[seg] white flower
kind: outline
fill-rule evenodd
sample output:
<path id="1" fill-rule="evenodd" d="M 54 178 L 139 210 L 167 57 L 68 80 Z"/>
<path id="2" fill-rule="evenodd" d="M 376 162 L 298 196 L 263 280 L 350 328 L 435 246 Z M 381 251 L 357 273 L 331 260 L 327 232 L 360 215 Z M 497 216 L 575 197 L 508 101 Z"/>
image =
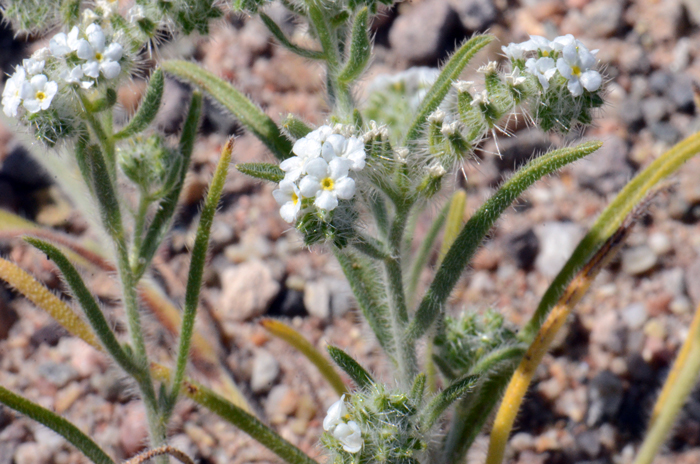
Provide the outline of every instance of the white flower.
<path id="1" fill-rule="evenodd" d="M 333 134 L 333 129 L 327 125 L 323 125 L 295 142 L 293 146 L 292 151 L 296 156 L 286 159 L 280 163 L 280 168 L 287 173 L 284 180 L 295 181 L 305 172 L 305 165 L 310 161 L 321 156 L 322 146 L 328 137 Z"/>
<path id="2" fill-rule="evenodd" d="M 355 183 L 353 179 L 348 176 L 349 166 L 350 162 L 341 158 L 334 158 L 328 163 L 324 158 L 317 158 L 308 162 L 306 166 L 306 172 L 309 174 L 301 180 L 299 187 L 303 196 L 308 197 L 316 197 L 314 204 L 319 208 L 326 211 L 330 211 L 336 208 L 338 204 L 338 199 L 351 199 L 355 191 Z"/>
<path id="3" fill-rule="evenodd" d="M 106 47 L 104 33 L 99 25 L 92 23 L 86 30 L 87 40 L 83 39 L 78 40 L 77 54 L 80 59 L 87 60 L 82 69 L 85 75 L 94 78 L 98 78 L 101 72 L 106 79 L 113 79 L 121 72 L 121 68 L 118 62 L 122 57 L 123 49 L 121 45 L 115 42 Z"/>
<path id="4" fill-rule="evenodd" d="M 358 138 L 353 136 L 346 138 L 339 134 L 331 134 L 322 145 L 322 156 L 327 162 L 331 162 L 334 158 L 338 157 L 350 161 L 350 170 L 359 171 L 365 167 L 365 160 L 366 156 L 364 146 L 364 142 Z"/>
<path id="5" fill-rule="evenodd" d="M 50 104 L 58 89 L 57 83 L 53 81 L 49 81 L 45 75 L 39 74 L 31 78 L 28 85 L 24 85 L 22 89 L 22 94 L 23 106 L 31 113 L 35 113 L 41 110 L 45 110 L 49 108 Z"/>
<path id="6" fill-rule="evenodd" d="M 113 14 L 117 12 L 119 5 L 119 0 L 97 0 L 96 5 L 102 10 L 104 18 L 107 18 Z"/>
<path id="7" fill-rule="evenodd" d="M 279 185 L 279 189 L 274 190 L 272 193 L 276 201 L 281 205 L 280 214 L 284 220 L 290 223 L 295 221 L 301 208 L 301 195 L 298 187 L 292 181 L 282 180 Z"/>
<path id="8" fill-rule="evenodd" d="M 51 56 L 52 54 L 49 48 L 47 47 L 42 47 L 38 49 L 31 55 L 32 60 L 33 59 L 39 61 L 45 60 Z"/>
<path id="9" fill-rule="evenodd" d="M 493 73 L 497 71 L 497 62 L 493 61 L 489 61 L 487 64 L 482 66 L 477 69 L 477 72 L 485 74 L 488 74 Z"/>
<path id="10" fill-rule="evenodd" d="M 30 85 L 26 81 L 26 72 L 23 67 L 18 66 L 12 76 L 6 81 L 2 96 L 3 112 L 9 117 L 16 117 L 18 108 L 22 101 L 23 87 Z"/>
<path id="11" fill-rule="evenodd" d="M 45 64 L 44 60 L 39 61 L 33 58 L 23 60 L 22 66 L 30 76 L 38 74 L 42 72 L 44 68 Z"/>
<path id="12" fill-rule="evenodd" d="M 505 76 L 506 82 L 512 86 L 517 86 L 524 83 L 526 80 L 526 76 L 521 76 L 519 67 L 514 67 L 511 73 Z"/>
<path id="13" fill-rule="evenodd" d="M 79 38 L 79 30 L 75 25 L 68 34 L 62 33 L 58 33 L 50 40 L 49 47 L 52 54 L 56 56 L 64 56 L 77 49 Z"/>
<path id="14" fill-rule="evenodd" d="M 566 46 L 570 45 L 579 46 L 581 43 L 571 34 L 566 34 L 568 35 L 556 37 L 551 43 L 552 48 L 558 51 L 562 51 Z"/>
<path id="15" fill-rule="evenodd" d="M 549 81 L 556 71 L 555 63 L 553 59 L 549 57 L 542 57 L 540 58 L 529 58 L 525 64 L 527 71 L 537 77 L 544 90 L 547 90 L 549 86 Z"/>
<path id="16" fill-rule="evenodd" d="M 521 45 L 521 44 L 510 43 L 508 46 L 502 46 L 501 48 L 504 53 L 508 59 L 512 61 L 519 60 L 523 58 L 525 51 Z"/>
<path id="17" fill-rule="evenodd" d="M 345 394 L 343 394 L 340 399 L 331 405 L 328 409 L 327 414 L 323 422 L 323 427 L 325 431 L 329 431 L 333 430 L 336 426 L 342 423 L 344 418 L 347 418 L 348 412 L 347 408 L 345 405 Z"/>
<path id="18" fill-rule="evenodd" d="M 69 84 L 77 84 L 84 89 L 88 89 L 93 85 L 93 81 L 83 81 L 84 74 L 81 66 L 77 65 L 70 70 L 63 70 L 59 77 L 65 82 Z"/>
<path id="19" fill-rule="evenodd" d="M 452 83 L 452 87 L 459 93 L 465 93 L 470 91 L 474 84 L 474 82 L 472 81 L 467 81 L 459 80 Z"/>
<path id="20" fill-rule="evenodd" d="M 82 24 L 85 25 L 89 25 L 101 19 L 100 16 L 91 9 L 85 9 L 82 13 Z"/>
<path id="21" fill-rule="evenodd" d="M 489 104 L 488 94 L 486 90 L 484 90 L 481 92 L 476 94 L 473 99 L 471 103 L 471 106 L 476 106 L 482 104 Z"/>
<path id="22" fill-rule="evenodd" d="M 551 53 L 554 49 L 550 41 L 544 37 L 535 35 L 531 35 L 529 40 L 519 45 L 525 51 L 537 51 L 544 57 L 549 57 Z"/>
<path id="23" fill-rule="evenodd" d="M 442 135 L 447 137 L 458 133 L 461 125 L 459 121 L 453 121 L 453 122 L 445 124 L 442 126 L 441 131 Z"/>
<path id="24" fill-rule="evenodd" d="M 333 436 L 340 441 L 345 451 L 351 453 L 357 453 L 362 449 L 363 441 L 359 425 L 354 421 L 350 421 L 347 423 L 342 423 L 337 425 L 333 433 Z"/>
<path id="25" fill-rule="evenodd" d="M 140 20 L 145 18 L 145 11 L 142 5 L 135 5 L 131 7 L 127 13 L 127 18 L 129 22 L 134 23 Z"/>
<path id="26" fill-rule="evenodd" d="M 556 66 L 560 73 L 569 81 L 567 86 L 569 90 L 574 97 L 580 96 L 583 92 L 584 88 L 589 91 L 594 91 L 599 89 L 602 83 L 602 78 L 599 72 L 589 69 L 594 66 L 596 61 L 594 55 L 581 45 L 569 44 L 563 48 L 562 57 L 557 60 Z"/>

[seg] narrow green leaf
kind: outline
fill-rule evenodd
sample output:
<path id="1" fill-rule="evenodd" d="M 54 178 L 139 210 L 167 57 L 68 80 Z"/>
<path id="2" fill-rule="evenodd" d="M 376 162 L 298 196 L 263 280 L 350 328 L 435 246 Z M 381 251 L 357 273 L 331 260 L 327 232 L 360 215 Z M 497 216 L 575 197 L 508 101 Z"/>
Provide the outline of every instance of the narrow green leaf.
<path id="1" fill-rule="evenodd" d="M 350 377 L 360 389 L 371 387 L 375 382 L 371 375 L 356 361 L 349 355 L 339 348 L 329 345 L 327 348 L 329 354 L 334 361 L 343 371 L 347 373 Z"/>
<path id="2" fill-rule="evenodd" d="M 353 125 L 354 125 L 356 129 L 361 130 L 363 129 L 364 125 L 362 114 L 359 109 L 355 108 L 353 111 Z"/>
<path id="3" fill-rule="evenodd" d="M 164 90 L 165 82 L 163 71 L 158 69 L 151 75 L 146 92 L 137 111 L 124 128 L 113 136 L 116 140 L 123 139 L 141 132 L 154 120 L 160 107 Z"/>
<path id="4" fill-rule="evenodd" d="M 252 177 L 277 183 L 284 179 L 285 175 L 285 172 L 281 170 L 277 164 L 265 163 L 243 163 L 236 165 L 236 169 L 242 173 Z"/>
<path id="5" fill-rule="evenodd" d="M 325 59 L 322 51 L 310 50 L 294 44 L 286 37 L 284 33 L 274 21 L 274 20 L 264 13 L 261 10 L 258 14 L 265 25 L 272 34 L 285 48 L 296 54 L 305 58 L 319 60 Z"/>
<path id="6" fill-rule="evenodd" d="M 10 408 L 36 421 L 52 430 L 60 435 L 73 445 L 89 459 L 96 464 L 114 464 L 114 462 L 95 442 L 74 425 L 62 417 L 39 405 L 0 386 L 0 402 Z"/>
<path id="7" fill-rule="evenodd" d="M 230 138 L 222 150 L 221 156 L 218 163 L 201 213 L 191 257 L 190 265 L 186 287 L 185 300 L 175 374 L 171 388 L 171 397 L 169 405 L 170 410 L 174 408 L 184 376 L 189 356 L 200 292 L 209 243 L 211 227 L 222 194 L 231 160 L 234 143 L 234 139 Z"/>
<path id="8" fill-rule="evenodd" d="M 389 324 L 388 314 L 389 310 L 387 304 L 385 292 L 382 288 L 383 280 L 375 267 L 364 257 L 346 247 L 343 251 L 336 248 L 332 249 L 352 289 L 354 295 L 364 316 L 385 352 L 392 358 L 394 354 L 394 343 Z"/>
<path id="9" fill-rule="evenodd" d="M 97 198 L 102 222 L 106 231 L 113 237 L 122 237 L 123 233 L 120 206 L 110 172 L 107 164 L 100 149 L 97 145 L 90 145 L 85 151 L 85 160 L 90 172 L 90 177 L 93 183 L 92 190 Z"/>
<path id="10" fill-rule="evenodd" d="M 345 84 L 349 84 L 359 77 L 365 70 L 370 58 L 372 49 L 367 22 L 369 13 L 367 7 L 363 7 L 357 14 L 354 21 L 351 34 L 350 45 L 350 53 L 346 63 L 337 78 L 340 83 Z"/>
<path id="11" fill-rule="evenodd" d="M 572 162 L 584 157 L 598 149 L 602 144 L 598 142 L 587 142 L 575 147 L 556 150 L 535 159 L 522 168 L 499 189 L 469 220 L 446 255 L 429 289 L 423 299 L 408 330 L 409 342 L 416 340 L 426 332 L 441 312 L 444 304 L 470 260 L 488 232 L 502 212 L 506 210 L 519 195 L 537 180 Z"/>
<path id="12" fill-rule="evenodd" d="M 173 60 L 164 62 L 162 66 L 164 70 L 204 91 L 225 107 L 234 115 L 257 137 L 266 145 L 277 158 L 282 160 L 291 156 L 291 143 L 281 133 L 277 125 L 252 102 L 230 84 L 210 72 L 203 69 L 195 63 L 185 61 Z"/>
<path id="13" fill-rule="evenodd" d="M 88 289 L 77 270 L 62 252 L 50 243 L 31 237 L 25 237 L 24 240 L 47 255 L 59 268 L 79 303 L 92 327 L 107 351 L 118 364 L 127 372 L 135 376 L 140 375 L 141 371 L 125 353 L 95 299 Z"/>
<path id="14" fill-rule="evenodd" d="M 147 230 L 138 254 L 138 261 L 135 265 L 134 276 L 136 282 L 142 276 L 151 261 L 168 230 L 170 222 L 176 209 L 178 201 L 190 163 L 198 128 L 202 105 L 202 95 L 198 92 L 193 92 L 187 117 L 184 123 L 179 145 L 182 161 L 181 168 L 177 182 L 164 198 L 159 202 L 158 209 Z"/>
<path id="15" fill-rule="evenodd" d="M 417 139 L 428 116 L 431 113 L 440 105 L 449 91 L 452 84 L 459 76 L 465 67 L 476 53 L 492 41 L 495 37 L 486 35 L 480 35 L 471 39 L 462 45 L 443 68 L 442 72 L 424 98 L 419 108 L 416 116 L 407 133 L 404 145 L 408 145 Z"/>
<path id="16" fill-rule="evenodd" d="M 242 409 L 234 405 L 207 388 L 193 382 L 185 381 L 183 385 L 183 391 L 188 397 L 237 427 L 273 452 L 285 461 L 291 464 L 318 464 L 302 451 L 283 438 L 256 418 Z"/>
<path id="17" fill-rule="evenodd" d="M 661 156 L 629 182 L 611 203 L 600 215 L 588 233 L 581 241 L 570 258 L 553 281 L 542 298 L 536 312 L 518 336 L 529 344 L 571 280 L 605 242 L 619 227 L 635 206 L 645 197 L 652 187 L 676 171 L 689 159 L 700 153 L 700 131 L 681 141 Z"/>
<path id="18" fill-rule="evenodd" d="M 413 385 L 411 389 L 410 396 L 416 404 L 421 405 L 425 389 L 427 377 L 425 373 L 419 373 L 416 377 Z"/>
<path id="19" fill-rule="evenodd" d="M 471 389 L 475 386 L 478 380 L 479 376 L 475 375 L 468 375 L 454 382 L 431 400 L 422 414 L 422 423 L 425 430 L 430 429 L 440 417 L 443 413 L 448 408 L 456 401 L 465 395 Z"/>
<path id="20" fill-rule="evenodd" d="M 260 323 L 267 331 L 286 342 L 303 354 L 311 362 L 316 366 L 319 371 L 326 379 L 339 396 L 347 392 L 347 389 L 342 379 L 333 366 L 311 343 L 298 332 L 291 327 L 275 319 L 263 319 Z"/>
<path id="21" fill-rule="evenodd" d="M 451 201 L 448 201 L 433 220 L 431 226 L 426 235 L 421 242 L 420 246 L 411 266 L 407 288 L 407 299 L 411 305 L 414 300 L 420 276 L 423 270 L 426 266 L 436 239 L 446 220 L 447 214 L 450 209 Z"/>
<path id="22" fill-rule="evenodd" d="M 438 265 L 441 263 L 463 226 L 463 222 L 466 199 L 466 190 L 460 189 L 455 192 L 451 200 L 445 228 L 445 230 L 438 260 Z"/>

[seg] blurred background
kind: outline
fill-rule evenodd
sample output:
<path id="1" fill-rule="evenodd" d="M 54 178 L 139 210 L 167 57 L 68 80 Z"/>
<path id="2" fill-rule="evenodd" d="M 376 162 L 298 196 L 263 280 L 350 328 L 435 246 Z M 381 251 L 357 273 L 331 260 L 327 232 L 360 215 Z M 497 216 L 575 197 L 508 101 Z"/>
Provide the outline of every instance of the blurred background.
<path id="1" fill-rule="evenodd" d="M 466 219 L 505 177 L 536 154 L 583 137 L 604 140 L 604 147 L 592 156 L 535 185 L 501 220 L 457 287 L 450 304 L 450 312 L 498 310 L 515 326 L 526 322 L 542 294 L 599 213 L 634 174 L 675 143 L 700 129 L 692 82 L 700 82 L 700 4 L 699 0 L 414 0 L 383 9 L 374 22 L 376 57 L 356 96 L 362 102 L 376 76 L 394 74 L 414 66 L 439 67 L 460 42 L 477 32 L 488 31 L 499 39 L 475 57 L 464 78 L 479 81 L 475 70 L 489 60 L 503 61 L 500 45 L 527 40 L 529 33 L 553 38 L 571 32 L 596 54 L 608 73 L 608 103 L 585 134 L 547 135 L 528 127 L 523 116 L 507 121 L 516 138 L 487 139 L 448 190 L 467 189 Z M 630 462 L 644 429 L 656 393 L 685 335 L 700 295 L 700 159 L 691 160 L 651 203 L 616 262 L 600 276 L 540 368 L 516 425 L 509 458 L 519 464 L 605 464 Z M 337 398 L 313 367 L 279 340 L 273 339 L 256 322 L 262 316 L 284 318 L 321 349 L 329 342 L 349 351 L 388 383 L 386 364 L 377 344 L 360 320 L 348 285 L 332 256 L 320 247 L 305 249 L 298 234 L 280 218 L 269 186 L 232 171 L 212 231 L 212 246 L 198 326 L 213 346 L 225 374 L 240 386 L 258 414 L 313 457 L 321 455 L 317 442 L 326 408 Z M 114 455 L 125 459 L 142 449 L 146 435 L 145 418 L 133 391 L 106 358 L 70 336 L 32 304 L 3 286 L 0 290 L 0 383 L 72 419 Z M 168 38 L 156 50 L 161 56 L 196 60 L 246 93 L 277 121 L 291 112 L 314 124 L 324 124 L 328 109 L 323 97 L 323 69 L 278 47 L 259 20 L 231 13 L 213 27 L 210 37 Z M 95 239 L 87 216 L 66 196 L 58 149 L 52 169 L 31 155 L 46 151 L 5 118 L 0 121 L 0 208 L 85 243 Z M 181 303 L 198 210 L 223 142 L 236 134 L 235 162 L 271 160 L 271 155 L 227 113 L 208 101 L 175 229 L 157 258 L 153 278 L 176 304 Z M 172 443 L 203 463 L 277 462 L 274 456 L 232 428 L 185 402 L 176 414 Z M 50 432 L 0 406 L 0 464 L 82 463 L 77 453 Z M 691 399 L 660 463 L 700 463 L 700 391 Z M 51 263 L 17 239 L 0 231 L 0 252 L 68 300 L 66 289 Z M 46 41 L 43 37 L 17 36 L 6 25 L 0 26 L 0 65 L 5 74 Z M 178 132 L 191 89 L 170 79 L 156 129 L 169 136 Z M 110 276 L 96 273 L 85 276 L 109 315 L 120 315 L 117 284 Z M 148 325 L 150 348 L 167 363 L 175 338 L 153 315 Z M 267 11 L 295 41 L 308 41 L 307 27 L 275 2 Z M 119 114 L 133 112 L 146 85 L 138 76 L 119 90 Z M 483 461 L 487 437 L 480 438 L 470 454 L 470 463 Z M 426 221 L 419 221 L 416 244 L 420 241 Z"/>

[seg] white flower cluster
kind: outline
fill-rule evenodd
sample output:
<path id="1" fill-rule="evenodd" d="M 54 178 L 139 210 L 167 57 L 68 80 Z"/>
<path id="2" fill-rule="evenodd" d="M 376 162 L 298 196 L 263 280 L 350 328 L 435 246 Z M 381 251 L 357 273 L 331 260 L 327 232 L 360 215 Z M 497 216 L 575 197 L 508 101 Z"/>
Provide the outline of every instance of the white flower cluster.
<path id="1" fill-rule="evenodd" d="M 331 433 L 341 444 L 346 452 L 353 453 L 357 453 L 362 449 L 363 441 L 360 428 L 356 421 L 348 420 L 349 416 L 348 411 L 344 400 L 346 395 L 342 395 L 340 399 L 332 405 L 329 408 L 323 422 L 323 426 L 324 430 Z"/>
<path id="2" fill-rule="evenodd" d="M 49 47 L 37 50 L 30 59 L 25 59 L 22 65 L 17 67 L 6 83 L 2 96 L 3 111 L 8 116 L 17 117 L 20 104 L 31 114 L 48 109 L 60 85 L 43 74 L 47 60 L 63 59 L 63 64 L 56 67 L 60 81 L 64 84 L 76 84 L 85 89 L 91 87 L 100 76 L 112 80 L 122 72 L 120 62 L 123 52 L 122 46 L 116 42 L 108 44 L 104 33 L 98 24 L 92 23 L 82 32 L 75 26 L 68 34 L 58 33 L 50 40 Z"/>
<path id="3" fill-rule="evenodd" d="M 567 87 L 574 97 L 582 95 L 584 89 L 590 92 L 598 90 L 602 83 L 602 78 L 600 73 L 593 69 L 597 62 L 595 56 L 598 50 L 590 51 L 572 35 L 567 35 L 558 37 L 551 41 L 542 36 L 530 36 L 530 40 L 519 44 L 512 43 L 502 47 L 503 51 L 512 62 L 526 60 L 524 64 L 526 71 L 537 77 L 545 92 L 549 87 L 550 81 L 557 71 L 568 81 Z M 536 56 L 527 56 L 530 52 L 536 52 Z"/>
<path id="4" fill-rule="evenodd" d="M 288 222 L 295 222 L 302 208 L 302 198 L 314 198 L 314 205 L 324 211 L 333 211 L 338 205 L 339 199 L 350 200 L 355 194 L 355 181 L 350 176 L 350 171 L 359 171 L 364 168 L 366 156 L 362 139 L 352 136 L 348 137 L 335 133 L 330 126 L 324 125 L 296 141 L 292 150 L 294 156 L 285 160 L 280 164 L 280 168 L 286 173 L 277 190 L 273 191 L 273 195 L 281 206 L 280 215 Z"/>

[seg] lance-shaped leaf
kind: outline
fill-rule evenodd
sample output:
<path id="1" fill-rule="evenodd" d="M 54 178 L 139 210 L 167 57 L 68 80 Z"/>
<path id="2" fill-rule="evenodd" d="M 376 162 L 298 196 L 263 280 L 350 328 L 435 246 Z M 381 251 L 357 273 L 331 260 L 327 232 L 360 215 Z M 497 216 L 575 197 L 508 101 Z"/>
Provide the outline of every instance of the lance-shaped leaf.
<path id="1" fill-rule="evenodd" d="M 350 42 L 350 53 L 346 63 L 337 78 L 340 83 L 345 84 L 349 84 L 359 77 L 364 71 L 370 58 L 372 49 L 367 22 L 369 13 L 366 6 L 358 12 L 356 16 L 353 24 Z"/>
<path id="2" fill-rule="evenodd" d="M 123 350 L 98 304 L 86 286 L 78 272 L 63 253 L 59 249 L 47 242 L 35 238 L 27 237 L 24 240 L 43 252 L 58 266 L 83 310 L 88 320 L 105 348 L 116 362 L 127 372 L 135 376 L 140 375 L 140 370 Z"/>
<path id="3" fill-rule="evenodd" d="M 459 76 L 465 67 L 477 52 L 484 47 L 494 39 L 492 36 L 485 35 L 481 35 L 473 38 L 462 45 L 446 64 L 441 73 L 422 101 L 416 116 L 407 133 L 405 141 L 406 145 L 411 143 L 417 139 L 428 116 L 431 113 L 440 105 L 449 91 L 452 84 Z"/>
<path id="4" fill-rule="evenodd" d="M 285 172 L 280 169 L 279 165 L 268 163 L 244 163 L 236 165 L 236 169 L 246 175 L 256 178 L 269 181 L 274 183 L 278 183 L 285 178 Z"/>
<path id="5" fill-rule="evenodd" d="M 200 292 L 209 243 L 210 233 L 214 218 L 224 187 L 232 154 L 234 139 L 230 138 L 224 146 L 207 195 L 201 215 L 192 252 L 185 297 L 185 302 L 180 333 L 180 337 L 175 375 L 171 389 L 171 401 L 168 407 L 172 410 L 178 397 L 182 381 L 184 377 L 189 356 Z"/>
<path id="6" fill-rule="evenodd" d="M 289 114 L 282 122 L 282 129 L 288 134 L 291 139 L 296 140 L 304 137 L 311 132 L 312 132 L 312 128 L 308 126 L 305 122 L 299 119 L 292 114 Z"/>
<path id="7" fill-rule="evenodd" d="M 0 386 L 0 402 L 10 408 L 18 412 L 27 416 L 52 430 L 60 435 L 73 445 L 95 464 L 114 464 L 113 460 L 91 439 L 84 433 L 74 425 L 62 417 L 39 405 Z"/>
<path id="8" fill-rule="evenodd" d="M 567 285 L 576 274 L 605 242 L 619 227 L 630 212 L 647 194 L 656 184 L 676 171 L 688 160 L 700 153 L 700 132 L 697 132 L 677 144 L 657 159 L 628 183 L 612 202 L 600 215 L 588 233 L 581 241 L 566 264 L 555 278 L 542 298 L 534 315 L 518 336 L 525 342 L 531 342 L 541 325 L 546 319 L 549 312 L 559 299 Z"/>
<path id="9" fill-rule="evenodd" d="M 150 263 L 157 249 L 168 230 L 172 218 L 177 206 L 178 201 L 190 163 L 198 128 L 202 105 L 202 95 L 198 92 L 193 92 L 187 116 L 183 126 L 179 147 L 182 158 L 181 170 L 176 184 L 160 202 L 158 209 L 148 228 L 139 251 L 139 257 L 134 274 L 137 282 Z"/>
<path id="10" fill-rule="evenodd" d="M 257 137 L 265 144 L 278 159 L 285 159 L 291 156 L 291 143 L 283 136 L 275 123 L 259 108 L 240 92 L 227 82 L 202 68 L 196 64 L 185 61 L 174 60 L 164 62 L 162 66 L 163 70 L 186 82 L 191 84 L 205 92 L 225 107 L 234 115 Z"/>
<path id="11" fill-rule="evenodd" d="M 302 451 L 283 438 L 256 418 L 208 389 L 194 382 L 186 380 L 183 384 L 183 393 L 191 399 L 213 412 L 225 420 L 231 423 L 276 454 L 285 461 L 291 464 L 318 464 Z"/>
<path id="12" fill-rule="evenodd" d="M 423 373 L 419 373 L 416 377 L 413 385 L 410 392 L 410 397 L 414 400 L 415 404 L 420 405 L 422 402 L 426 384 L 427 376 Z"/>
<path id="13" fill-rule="evenodd" d="M 350 356 L 342 350 L 333 346 L 328 346 L 327 349 L 331 357 L 342 370 L 347 373 L 360 389 L 367 388 L 374 384 L 375 382 L 371 375 L 356 361 Z"/>
<path id="14" fill-rule="evenodd" d="M 324 53 L 321 51 L 311 50 L 304 48 L 292 43 L 286 36 L 279 26 L 275 23 L 276 22 L 262 11 L 258 13 L 260 18 L 268 29 L 279 42 L 286 48 L 296 54 L 305 58 L 320 60 L 324 58 Z"/>
<path id="15" fill-rule="evenodd" d="M 347 389 L 342 379 L 328 360 L 305 338 L 296 330 L 280 321 L 268 318 L 260 321 L 260 324 L 269 332 L 273 335 L 285 341 L 300 352 L 311 362 L 316 366 L 319 371 L 334 389 L 339 396 L 347 392 Z"/>
<path id="16" fill-rule="evenodd" d="M 101 351 L 103 349 L 94 333 L 86 323 L 66 304 L 30 275 L 10 261 L 0 258 L 0 279 L 5 281 L 37 306 L 45 311 L 50 315 L 73 335 L 79 337 L 92 346 Z"/>
<path id="17" fill-rule="evenodd" d="M 151 76 L 146 92 L 137 111 L 124 128 L 113 136 L 117 140 L 129 137 L 143 131 L 155 118 L 160 107 L 164 90 L 165 82 L 163 71 L 158 68 Z"/>
<path id="18" fill-rule="evenodd" d="M 123 237 L 123 233 L 120 206 L 115 190 L 114 184 L 107 164 L 99 148 L 95 145 L 90 145 L 86 151 L 86 159 L 92 182 L 93 182 L 92 188 L 98 200 L 98 204 L 103 225 L 105 229 L 111 236 L 116 238 Z"/>
<path id="19" fill-rule="evenodd" d="M 456 401 L 468 393 L 470 389 L 474 388 L 478 380 L 479 376 L 475 375 L 467 375 L 453 383 L 434 397 L 427 406 L 422 415 L 422 423 L 424 430 L 429 430 L 440 417 L 443 413 L 448 408 Z"/>
<path id="20" fill-rule="evenodd" d="M 416 340 L 426 332 L 441 312 L 443 306 L 463 271 L 488 232 L 502 212 L 506 210 L 519 195 L 537 180 L 572 162 L 584 157 L 598 149 L 602 144 L 598 142 L 587 142 L 576 147 L 556 150 L 535 159 L 522 168 L 497 191 L 469 220 L 456 239 L 444 259 L 430 287 L 422 301 L 409 328 L 409 340 Z"/>

